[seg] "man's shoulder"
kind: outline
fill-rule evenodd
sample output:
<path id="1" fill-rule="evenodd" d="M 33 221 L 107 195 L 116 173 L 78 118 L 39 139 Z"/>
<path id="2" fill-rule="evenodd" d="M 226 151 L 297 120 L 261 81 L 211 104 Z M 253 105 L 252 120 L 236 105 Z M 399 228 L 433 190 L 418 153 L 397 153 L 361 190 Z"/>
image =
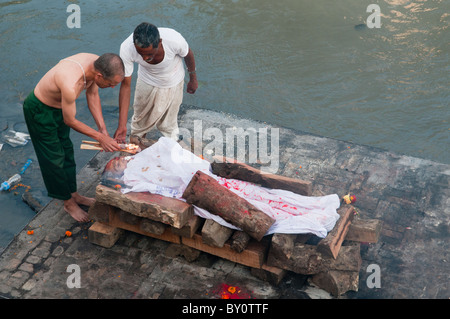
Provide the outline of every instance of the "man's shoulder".
<path id="1" fill-rule="evenodd" d="M 134 60 L 135 58 L 135 54 L 137 54 L 137 53 L 133 44 L 133 34 L 132 34 L 128 37 L 121 43 L 120 48 L 120 57 L 123 59 L 129 59 Z"/>
<path id="2" fill-rule="evenodd" d="M 158 28 L 158 30 L 160 34 L 160 38 L 164 41 L 164 40 L 177 41 L 185 41 L 184 37 L 182 36 L 180 32 L 176 31 L 175 29 L 162 27 L 160 28 Z"/>
<path id="3" fill-rule="evenodd" d="M 124 47 L 132 46 L 133 42 L 133 33 L 130 33 L 132 34 L 128 36 L 121 44 L 121 48 Z"/>

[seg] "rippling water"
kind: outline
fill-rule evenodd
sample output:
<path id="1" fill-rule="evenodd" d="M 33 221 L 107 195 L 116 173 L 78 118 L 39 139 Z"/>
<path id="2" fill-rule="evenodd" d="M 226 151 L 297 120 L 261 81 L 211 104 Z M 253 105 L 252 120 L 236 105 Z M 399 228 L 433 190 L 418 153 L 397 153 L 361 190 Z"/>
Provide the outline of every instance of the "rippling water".
<path id="1" fill-rule="evenodd" d="M 62 58 L 78 52 L 118 52 L 120 44 L 142 20 L 176 29 L 185 36 L 195 54 L 200 87 L 195 95 L 185 95 L 184 103 L 219 111 L 223 111 L 285 127 L 358 143 L 445 163 L 449 163 L 449 43 L 450 1 L 367 0 L 292 0 L 274 1 L 270 0 L 246 1 L 238 0 L 106 1 L 37 1 L 0 1 L 0 108 L 0 131 L 12 128 L 24 131 L 21 103 L 43 74 Z M 34 214 L 21 200 L 22 189 L 17 194 L 1 193 L 0 249 L 10 241 L 13 235 L 23 228 Z M 17 172 L 28 158 L 36 159 L 31 144 L 15 149 L 6 144 L 0 152 L 0 178 L 5 179 Z M 110 134 L 116 129 L 118 88 L 100 91 Z M 34 193 L 43 203 L 47 200 L 36 160 L 24 176 L 23 183 L 31 186 Z M 67 7 L 72 2 L 81 7 L 81 29 L 66 27 Z M 372 2 L 380 6 L 380 28 L 354 27 L 365 23 L 370 14 L 365 10 Z M 83 97 L 78 102 L 78 118 L 94 126 Z M 78 168 L 82 167 L 93 154 L 84 152 L 76 153 Z M 74 132 L 75 146 L 83 137 Z"/>

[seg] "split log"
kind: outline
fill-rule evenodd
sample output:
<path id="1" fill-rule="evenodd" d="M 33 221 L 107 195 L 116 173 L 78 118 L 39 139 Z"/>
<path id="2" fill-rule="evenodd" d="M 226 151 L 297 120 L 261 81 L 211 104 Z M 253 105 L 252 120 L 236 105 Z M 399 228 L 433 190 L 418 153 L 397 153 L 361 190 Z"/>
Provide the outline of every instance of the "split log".
<path id="1" fill-rule="evenodd" d="M 197 260 L 201 253 L 202 252 L 198 250 L 181 244 L 171 244 L 165 251 L 165 256 L 173 258 L 177 256 L 183 256 L 188 262 L 192 262 L 196 260 Z"/>
<path id="2" fill-rule="evenodd" d="M 247 246 L 250 240 L 250 236 L 246 233 L 242 231 L 236 230 L 233 234 L 231 238 L 231 248 L 237 252 L 242 252 Z"/>
<path id="3" fill-rule="evenodd" d="M 88 230 L 88 238 L 91 243 L 107 248 L 111 248 L 117 241 L 123 232 L 121 229 L 105 224 L 99 222 L 95 222 Z"/>
<path id="4" fill-rule="evenodd" d="M 313 276 L 311 280 L 315 284 L 322 289 L 337 297 L 349 291 L 358 291 L 359 281 L 359 272 L 355 271 L 337 271 L 333 270 L 328 272 L 323 272 Z"/>
<path id="5" fill-rule="evenodd" d="M 268 265 L 288 270 L 297 273 L 307 275 L 311 275 L 332 270 L 359 271 L 362 262 L 361 258 L 359 245 L 341 247 L 340 253 L 336 259 L 323 254 L 317 250 L 317 246 L 297 243 L 295 241 L 295 236 L 282 234 L 274 234 L 272 240 L 267 262 Z"/>
<path id="6" fill-rule="evenodd" d="M 375 219 L 355 219 L 350 226 L 347 234 L 345 238 L 347 240 L 361 242 L 373 243 L 377 243 L 378 241 L 382 226 L 382 221 Z"/>
<path id="7" fill-rule="evenodd" d="M 205 244 L 215 247 L 223 247 L 226 241 L 229 239 L 233 232 L 233 229 L 223 226 L 211 219 L 205 220 L 202 230 L 202 239 Z"/>
<path id="8" fill-rule="evenodd" d="M 142 231 L 144 232 L 153 234 L 158 235 L 162 235 L 165 231 L 167 227 L 165 224 L 151 220 L 144 218 L 142 218 L 139 226 Z"/>
<path id="9" fill-rule="evenodd" d="M 340 216 L 333 229 L 329 232 L 325 238 L 321 240 L 317 246 L 318 251 L 322 252 L 323 254 L 327 255 L 336 259 L 339 253 L 342 243 L 346 236 L 354 216 L 354 210 L 353 206 L 345 206 L 336 211 Z"/>
<path id="10" fill-rule="evenodd" d="M 90 206 L 88 212 L 89 218 L 102 223 L 107 224 L 109 221 L 109 216 L 110 206 L 99 202 L 95 202 L 94 204 Z"/>
<path id="11" fill-rule="evenodd" d="M 123 195 L 120 191 L 99 184 L 96 189 L 96 199 L 99 203 L 112 204 L 117 207 L 136 216 L 150 219 L 170 225 L 176 228 L 182 228 L 193 215 L 193 207 L 190 205 L 180 200 L 146 192 L 131 192 Z"/>
<path id="12" fill-rule="evenodd" d="M 251 268 L 251 274 L 256 277 L 260 279 L 268 282 L 276 286 L 279 284 L 286 274 L 287 272 L 286 270 L 275 267 L 268 266 L 267 264 L 263 264 L 261 268 Z"/>
<path id="13" fill-rule="evenodd" d="M 175 235 L 170 231 L 169 227 L 164 227 L 163 233 L 157 234 L 161 231 L 155 230 L 154 228 L 148 229 L 152 232 L 145 231 L 146 228 L 141 225 L 142 221 L 147 222 L 153 222 L 142 217 L 141 223 L 133 225 L 122 221 L 119 216 L 119 209 L 111 206 L 110 213 L 110 219 L 108 225 L 109 226 L 119 229 L 126 230 L 146 236 L 173 243 L 180 244 L 181 240 L 179 236 Z"/>
<path id="14" fill-rule="evenodd" d="M 197 231 L 203 224 L 205 220 L 205 219 L 202 218 L 196 215 L 193 215 L 183 227 L 178 229 L 178 228 L 171 227 L 171 229 L 172 233 L 179 236 L 184 237 L 192 238 L 193 236 Z"/>
<path id="15" fill-rule="evenodd" d="M 260 185 L 267 188 L 288 190 L 301 195 L 308 196 L 312 196 L 312 183 L 310 182 L 278 175 L 260 172 L 260 170 L 243 163 L 238 162 L 232 159 L 218 157 L 214 157 L 215 162 L 211 163 L 212 172 L 216 175 L 231 179 L 236 179 L 249 182 Z"/>
<path id="16" fill-rule="evenodd" d="M 132 214 L 119 209 L 118 209 L 117 213 L 119 217 L 119 219 L 125 223 L 132 225 L 136 225 L 140 223 L 142 218 L 134 215 Z"/>
<path id="17" fill-rule="evenodd" d="M 194 175 L 187 187 L 182 197 L 186 199 L 187 203 L 195 205 L 221 217 L 228 222 L 246 232 L 252 237 L 259 241 L 267 232 L 275 220 L 263 212 L 259 210 L 244 199 L 224 187 L 211 177 L 201 171 L 197 171 Z"/>

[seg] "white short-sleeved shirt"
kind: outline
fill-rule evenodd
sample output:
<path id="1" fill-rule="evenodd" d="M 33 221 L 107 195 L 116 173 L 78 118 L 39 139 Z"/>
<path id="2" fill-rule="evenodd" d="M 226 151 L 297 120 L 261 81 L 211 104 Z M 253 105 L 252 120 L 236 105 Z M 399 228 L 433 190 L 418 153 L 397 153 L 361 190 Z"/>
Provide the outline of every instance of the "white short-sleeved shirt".
<path id="1" fill-rule="evenodd" d="M 162 88 L 170 88 L 180 83 L 184 79 L 185 73 L 182 59 L 188 54 L 189 48 L 188 43 L 181 34 L 174 30 L 169 28 L 158 28 L 164 49 L 165 53 L 164 59 L 159 63 L 154 65 L 145 62 L 136 50 L 133 41 L 133 33 L 120 45 L 120 57 L 122 58 L 125 68 L 125 77 L 131 76 L 134 69 L 134 63 L 138 63 L 138 78 L 148 84 L 154 86 Z"/>

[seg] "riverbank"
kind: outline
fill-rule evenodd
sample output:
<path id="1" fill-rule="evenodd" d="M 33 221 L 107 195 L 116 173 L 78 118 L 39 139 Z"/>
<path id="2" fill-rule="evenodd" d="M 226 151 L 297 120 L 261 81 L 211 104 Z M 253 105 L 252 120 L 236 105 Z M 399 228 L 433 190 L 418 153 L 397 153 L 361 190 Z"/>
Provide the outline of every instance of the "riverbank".
<path id="1" fill-rule="evenodd" d="M 342 141 L 326 138 L 220 113 L 183 105 L 179 121 L 184 136 L 199 137 L 212 148 L 207 139 L 208 134 L 214 135 L 215 147 L 220 146 L 220 135 L 224 144 L 228 134 L 232 135 L 241 130 L 249 134 L 254 131 L 258 132 L 257 162 L 251 163 L 281 175 L 311 181 L 314 195 L 336 194 L 342 196 L 350 192 L 356 195 L 357 200 L 354 204 L 362 218 L 375 218 L 384 221 L 379 241 L 375 244 L 361 244 L 362 263 L 358 291 L 345 294 L 342 298 L 416 298 L 445 299 L 450 298 L 449 249 L 450 218 L 449 191 L 450 165 L 443 164 Z M 326 293 L 313 287 L 305 276 L 289 273 L 277 287 L 254 277 L 249 268 L 203 253 L 195 262 L 188 262 L 171 244 L 126 231 L 114 246 L 108 249 L 91 244 L 86 236 L 90 224 L 81 225 L 75 222 L 64 212 L 61 201 L 51 200 L 16 237 L 0 256 L 0 296 L 6 298 L 119 298 L 123 299 L 144 298 L 163 299 L 220 298 L 220 290 L 226 285 L 236 286 L 253 298 L 281 299 L 286 298 L 332 298 Z M 116 155 L 99 152 L 78 174 L 79 192 L 93 197 L 105 164 Z M 79 265 L 81 273 L 81 288 L 69 288 L 66 282 L 71 273 L 66 270 L 72 264 Z M 367 284 L 369 265 L 379 265 L 381 288 L 371 288 Z M 252 152 L 250 141 L 244 147 Z M 260 149 L 265 144 L 268 150 Z M 27 230 L 35 231 L 31 236 Z"/>

